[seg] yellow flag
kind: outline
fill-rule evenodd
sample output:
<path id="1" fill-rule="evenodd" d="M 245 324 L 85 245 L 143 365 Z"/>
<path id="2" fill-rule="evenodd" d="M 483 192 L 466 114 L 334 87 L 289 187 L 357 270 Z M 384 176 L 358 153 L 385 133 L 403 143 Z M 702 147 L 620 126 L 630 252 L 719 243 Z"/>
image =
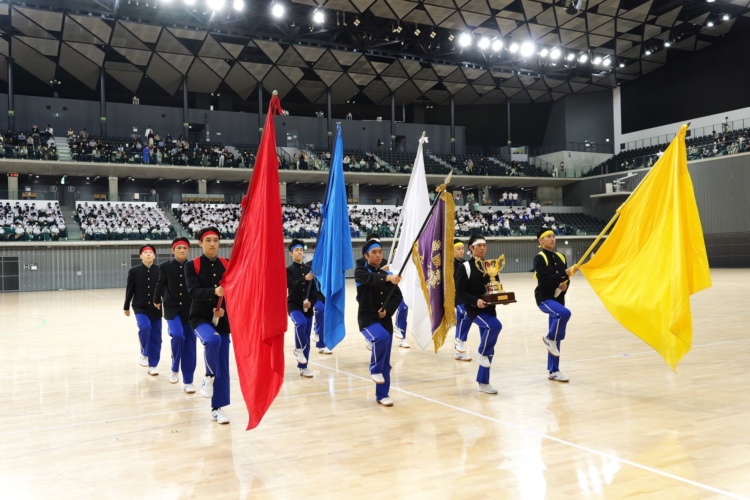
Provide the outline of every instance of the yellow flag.
<path id="1" fill-rule="evenodd" d="M 591 259 L 580 268 L 594 290 L 611 313 L 622 325 L 655 349 L 674 370 L 685 354 L 690 351 L 692 340 L 692 321 L 689 295 L 711 286 L 711 280 L 701 223 L 687 166 L 685 139 L 687 125 L 683 125 L 677 135 L 646 177 L 618 210 L 619 218 L 609 236 Z"/>

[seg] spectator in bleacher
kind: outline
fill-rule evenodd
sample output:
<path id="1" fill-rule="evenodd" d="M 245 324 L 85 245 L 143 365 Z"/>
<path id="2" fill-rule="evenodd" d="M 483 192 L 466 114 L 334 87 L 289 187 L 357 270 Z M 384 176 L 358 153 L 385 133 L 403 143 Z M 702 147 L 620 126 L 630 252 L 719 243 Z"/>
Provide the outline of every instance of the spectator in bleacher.
<path id="1" fill-rule="evenodd" d="M 50 138 L 54 137 L 54 132 L 53 127 L 49 124 L 48 124 L 45 130 L 46 135 L 47 133 L 48 138 Z"/>
<path id="2" fill-rule="evenodd" d="M 722 125 L 722 129 L 724 134 L 728 134 L 730 130 L 729 118 L 727 117 L 725 117 L 725 119 Z"/>
<path id="3" fill-rule="evenodd" d="M 148 165 L 151 161 L 151 151 L 148 145 L 146 145 L 142 150 L 142 155 L 143 163 Z"/>

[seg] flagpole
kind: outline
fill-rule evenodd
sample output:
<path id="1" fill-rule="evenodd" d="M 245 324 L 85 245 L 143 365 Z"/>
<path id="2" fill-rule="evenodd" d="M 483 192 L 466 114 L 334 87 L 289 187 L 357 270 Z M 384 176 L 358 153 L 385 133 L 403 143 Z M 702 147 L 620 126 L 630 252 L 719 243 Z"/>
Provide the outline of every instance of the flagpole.
<path id="1" fill-rule="evenodd" d="M 410 246 L 409 252 L 406 257 L 397 275 L 400 276 L 409 262 L 414 249 L 414 244 L 418 241 L 422 234 L 441 198 L 438 194 L 432 205 L 428 214 L 418 232 L 413 243 Z M 443 184 L 441 184 L 436 190 L 439 194 L 446 190 L 446 186 L 450 182 L 453 172 L 452 168 Z M 390 291 L 383 303 L 384 305 L 388 303 L 395 290 L 394 286 Z"/>

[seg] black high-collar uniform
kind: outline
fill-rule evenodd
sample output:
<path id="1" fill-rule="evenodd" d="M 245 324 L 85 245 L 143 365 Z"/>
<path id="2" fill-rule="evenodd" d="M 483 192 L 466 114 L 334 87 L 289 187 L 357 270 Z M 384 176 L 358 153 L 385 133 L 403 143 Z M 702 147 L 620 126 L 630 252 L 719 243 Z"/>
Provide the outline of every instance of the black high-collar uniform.
<path id="1" fill-rule="evenodd" d="M 162 304 L 165 319 L 169 320 L 173 319 L 179 314 L 183 321 L 187 320 L 189 316 L 192 300 L 188 292 L 187 284 L 185 274 L 185 267 L 189 261 L 180 262 L 174 259 L 163 263 L 159 267 L 159 278 L 156 284 L 153 301 L 156 304 Z"/>
<path id="2" fill-rule="evenodd" d="M 161 311 L 153 305 L 153 294 L 157 282 L 159 278 L 159 267 L 154 264 L 148 267 L 143 264 L 140 264 L 129 269 L 127 277 L 126 294 L 124 310 L 129 310 L 132 302 L 132 308 L 136 314 L 146 314 L 152 319 L 161 318 Z"/>
<path id="3" fill-rule="evenodd" d="M 294 311 L 302 311 L 304 315 L 309 317 L 313 316 L 314 311 L 312 306 L 318 297 L 318 293 L 317 286 L 314 279 L 309 281 L 305 280 L 305 276 L 311 271 L 311 266 L 303 263 L 298 263 L 293 261 L 286 269 L 288 296 L 287 303 L 289 312 Z M 303 303 L 306 298 L 310 301 L 311 307 L 305 312 L 303 307 Z"/>
<path id="4" fill-rule="evenodd" d="M 366 264 L 362 266 L 358 266 L 355 270 L 355 279 L 357 286 L 357 295 L 359 304 L 358 315 L 358 323 L 361 330 L 375 323 L 380 323 L 389 333 L 393 334 L 393 326 L 392 317 L 398 308 L 402 300 L 402 294 L 397 285 L 386 281 L 389 272 Z M 387 315 L 383 318 L 379 318 L 378 312 L 381 308 L 385 308 Z M 394 293 L 386 305 L 385 300 L 390 291 L 395 288 Z"/>
<path id="5" fill-rule="evenodd" d="M 456 277 L 455 284 L 458 298 L 463 301 L 467 314 L 472 320 L 481 313 L 496 315 L 496 305 L 488 305 L 484 308 L 477 308 L 477 302 L 486 292 L 485 285 L 490 282 L 490 278 L 489 274 L 483 274 L 476 265 L 476 260 L 473 256 L 471 259 L 460 266 L 461 271 L 456 272 Z M 466 271 L 467 263 L 469 268 L 469 276 Z"/>
<path id="6" fill-rule="evenodd" d="M 562 283 L 569 280 L 566 271 L 566 261 L 555 252 L 543 249 L 542 250 L 547 260 L 540 254 L 535 255 L 533 263 L 534 269 L 538 281 L 538 285 L 535 289 L 535 298 L 538 304 L 546 300 L 552 299 L 558 301 L 561 305 L 565 305 L 565 297 L 567 290 L 555 298 L 554 294 L 558 286 Z"/>
<path id="7" fill-rule="evenodd" d="M 225 270 L 224 266 L 218 257 L 212 260 L 201 254 L 200 273 L 196 275 L 194 261 L 189 261 L 185 266 L 185 270 L 188 292 L 192 300 L 188 321 L 193 329 L 204 323 L 212 324 L 214 315 L 213 311 L 218 305 L 219 297 L 215 295 L 215 288 L 219 286 Z M 226 300 L 221 304 L 225 311 L 225 315 L 219 319 L 218 325 L 214 327 L 218 333 L 225 334 L 230 333 L 230 328 Z"/>
<path id="8" fill-rule="evenodd" d="M 464 272 L 462 268 L 465 261 L 462 259 L 456 259 L 454 256 L 454 283 L 458 282 L 457 281 L 457 276 L 459 272 Z M 455 306 L 461 305 L 464 303 L 460 296 L 460 295 L 456 286 Z"/>

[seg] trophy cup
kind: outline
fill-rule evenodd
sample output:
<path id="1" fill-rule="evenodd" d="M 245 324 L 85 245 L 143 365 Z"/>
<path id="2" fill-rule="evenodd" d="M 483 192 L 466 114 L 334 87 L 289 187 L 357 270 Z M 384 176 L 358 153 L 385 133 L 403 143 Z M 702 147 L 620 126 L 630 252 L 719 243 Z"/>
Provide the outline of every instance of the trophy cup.
<path id="1" fill-rule="evenodd" d="M 477 268 L 485 275 L 490 275 L 490 282 L 484 286 L 487 293 L 479 297 L 489 305 L 500 304 L 507 304 L 517 302 L 515 298 L 514 292 L 504 291 L 501 283 L 495 279 L 506 265 L 506 258 L 502 254 L 498 259 L 482 260 L 475 259 Z"/>

